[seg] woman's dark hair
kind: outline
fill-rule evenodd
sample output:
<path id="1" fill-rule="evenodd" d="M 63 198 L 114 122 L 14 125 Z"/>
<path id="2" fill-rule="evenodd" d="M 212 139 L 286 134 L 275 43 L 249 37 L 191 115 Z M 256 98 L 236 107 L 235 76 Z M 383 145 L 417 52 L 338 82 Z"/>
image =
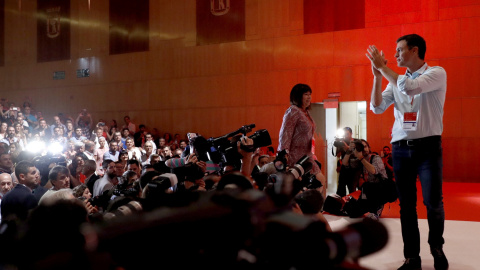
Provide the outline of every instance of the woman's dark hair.
<path id="1" fill-rule="evenodd" d="M 362 142 L 365 142 L 369 149 L 369 154 L 372 153 L 371 148 L 369 144 L 365 139 L 361 139 Z"/>
<path id="2" fill-rule="evenodd" d="M 84 191 L 87 189 L 87 185 L 85 184 L 81 184 L 73 188 L 73 193 L 74 197 L 78 198 L 82 196 L 83 196 Z"/>
<path id="3" fill-rule="evenodd" d="M 173 139 L 171 133 L 166 132 L 165 134 L 164 132 L 163 138 L 165 139 L 166 143 L 167 144 L 171 142 L 172 142 Z"/>
<path id="4" fill-rule="evenodd" d="M 290 93 L 290 101 L 291 105 L 295 105 L 298 107 L 302 108 L 303 100 L 303 94 L 308 92 L 312 93 L 311 87 L 305 84 L 296 84 L 292 89 Z M 311 107 L 309 106 L 307 109 L 308 109 Z"/>

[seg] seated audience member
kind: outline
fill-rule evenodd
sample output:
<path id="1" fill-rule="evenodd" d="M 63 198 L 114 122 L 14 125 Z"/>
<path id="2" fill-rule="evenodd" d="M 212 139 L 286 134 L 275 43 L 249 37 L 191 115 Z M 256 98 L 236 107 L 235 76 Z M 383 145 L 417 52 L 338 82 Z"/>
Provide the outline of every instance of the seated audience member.
<path id="1" fill-rule="evenodd" d="M 7 219 L 12 220 L 26 220 L 29 211 L 37 206 L 38 201 L 32 193 L 33 189 L 35 189 L 38 183 L 37 177 L 38 171 L 34 164 L 28 161 L 20 161 L 15 168 L 15 175 L 19 184 L 15 185 L 15 187 L 2 198 L 1 213 L 2 221 Z"/>
<path id="2" fill-rule="evenodd" d="M 69 171 L 66 167 L 58 165 L 53 167 L 50 171 L 48 175 L 48 178 L 52 186 L 52 188 L 47 191 L 39 200 L 39 205 L 44 200 L 60 189 L 70 189 L 70 175 Z"/>

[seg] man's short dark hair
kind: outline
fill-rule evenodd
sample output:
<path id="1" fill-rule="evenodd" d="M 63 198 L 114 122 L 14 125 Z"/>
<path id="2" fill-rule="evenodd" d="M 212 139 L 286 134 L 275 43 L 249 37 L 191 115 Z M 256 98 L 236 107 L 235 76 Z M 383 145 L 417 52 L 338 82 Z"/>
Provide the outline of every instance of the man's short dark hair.
<path id="1" fill-rule="evenodd" d="M 410 35 L 405 35 L 397 39 L 397 43 L 403 40 L 405 40 L 408 47 L 411 49 L 414 47 L 418 47 L 418 55 L 420 59 L 424 60 L 426 51 L 426 43 L 424 39 L 420 36 L 416 34 L 408 34 Z"/>
<path id="2" fill-rule="evenodd" d="M 130 165 L 138 165 L 136 166 L 140 167 L 140 164 L 138 160 L 130 159 L 127 161 L 127 166 Z"/>
<path id="3" fill-rule="evenodd" d="M 316 214 L 320 212 L 323 206 L 324 200 L 323 196 L 318 190 L 314 189 L 307 189 L 307 190 L 303 192 L 296 195 L 294 199 L 296 203 L 300 206 L 300 208 L 304 214 Z"/>
<path id="4" fill-rule="evenodd" d="M 15 177 L 16 175 L 17 179 L 20 179 L 19 175 L 22 174 L 28 174 L 29 170 L 29 168 L 34 167 L 36 166 L 31 162 L 27 161 L 20 161 L 15 167 Z"/>
<path id="5" fill-rule="evenodd" d="M 352 134 L 353 133 L 351 128 L 349 127 L 344 127 L 343 131 L 344 129 L 344 131 L 348 131 Z"/>
<path id="6" fill-rule="evenodd" d="M 51 181 L 56 181 L 59 173 L 62 173 L 68 176 L 69 175 L 69 171 L 66 166 L 56 165 L 58 166 L 54 166 L 50 171 L 48 175 L 48 179 Z"/>
<path id="7" fill-rule="evenodd" d="M 114 162 L 114 161 L 110 159 L 107 159 L 103 161 L 102 163 L 102 167 L 104 170 L 108 170 L 107 169 L 110 163 Z"/>

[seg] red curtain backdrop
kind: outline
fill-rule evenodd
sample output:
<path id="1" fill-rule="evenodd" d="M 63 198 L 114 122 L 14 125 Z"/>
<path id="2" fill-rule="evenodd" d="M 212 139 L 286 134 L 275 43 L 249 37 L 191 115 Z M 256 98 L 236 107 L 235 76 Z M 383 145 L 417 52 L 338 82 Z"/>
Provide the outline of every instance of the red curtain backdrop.
<path id="1" fill-rule="evenodd" d="M 196 0 L 196 19 L 197 41 L 197 45 L 202 45 L 218 43 L 241 41 L 245 40 L 245 0 Z"/>
<path id="2" fill-rule="evenodd" d="M 70 59 L 70 0 L 37 0 L 37 11 L 38 15 L 37 24 L 37 62 L 43 62 L 54 61 Z"/>
<path id="3" fill-rule="evenodd" d="M 365 0 L 304 0 L 304 33 L 307 34 L 327 32 L 366 28 L 365 27 Z"/>
<path id="4" fill-rule="evenodd" d="M 109 15 L 110 22 L 109 41 L 109 48 L 110 54 L 119 54 L 135 52 L 148 51 L 149 49 L 149 0 L 109 0 Z"/>

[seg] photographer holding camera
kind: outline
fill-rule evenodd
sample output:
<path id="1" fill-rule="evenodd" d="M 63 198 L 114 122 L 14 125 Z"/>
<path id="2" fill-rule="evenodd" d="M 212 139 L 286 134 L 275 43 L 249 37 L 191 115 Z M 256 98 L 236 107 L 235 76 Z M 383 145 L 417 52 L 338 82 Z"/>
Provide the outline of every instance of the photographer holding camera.
<path id="1" fill-rule="evenodd" d="M 279 139 L 278 151 L 286 150 L 288 154 L 288 166 L 293 167 L 297 161 L 305 155 L 308 155 L 309 159 L 312 164 L 312 172 L 323 185 L 322 195 L 326 198 L 326 179 L 317 164 L 312 160 L 316 160 L 314 153 L 314 144 L 315 124 L 309 112 L 311 101 L 311 95 L 312 91 L 309 85 L 303 84 L 296 84 L 292 89 L 290 93 L 290 101 L 291 105 L 286 111 L 283 117 L 282 125 L 280 130 Z"/>
<path id="2" fill-rule="evenodd" d="M 353 192 L 357 189 L 358 185 L 358 181 L 361 173 L 361 165 L 354 154 L 355 146 L 355 142 L 360 142 L 352 137 L 352 131 L 350 127 L 344 127 L 344 136 L 343 140 L 335 140 L 335 146 L 337 146 L 337 153 L 341 152 L 339 165 L 340 167 L 339 172 L 339 176 L 337 189 L 336 194 L 342 197 L 346 195 Z M 348 194 L 347 192 L 347 187 L 348 189 Z"/>

